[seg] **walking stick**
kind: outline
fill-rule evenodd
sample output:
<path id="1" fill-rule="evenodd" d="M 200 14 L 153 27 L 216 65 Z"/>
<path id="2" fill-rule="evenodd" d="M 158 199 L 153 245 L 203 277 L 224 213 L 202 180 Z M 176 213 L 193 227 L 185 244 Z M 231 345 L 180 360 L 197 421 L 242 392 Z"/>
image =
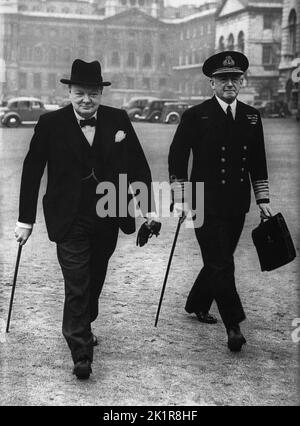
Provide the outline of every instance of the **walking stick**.
<path id="1" fill-rule="evenodd" d="M 171 263 L 173 256 L 178 236 L 181 225 L 185 219 L 185 215 L 184 215 L 179 218 L 172 247 L 170 254 L 166 272 L 161 292 L 161 294 L 157 311 L 155 323 L 155 327 L 157 327 L 157 324 L 161 307 L 162 302 L 165 290 L 169 272 Z"/>
<path id="2" fill-rule="evenodd" d="M 22 249 L 22 245 L 20 244 L 19 244 L 16 263 L 14 274 L 14 276 L 11 294 L 9 309 L 8 317 L 7 321 L 6 332 L 7 334 L 9 331 L 9 327 L 11 315 L 12 308 L 14 295 L 16 284 L 18 270 L 21 254 Z"/>

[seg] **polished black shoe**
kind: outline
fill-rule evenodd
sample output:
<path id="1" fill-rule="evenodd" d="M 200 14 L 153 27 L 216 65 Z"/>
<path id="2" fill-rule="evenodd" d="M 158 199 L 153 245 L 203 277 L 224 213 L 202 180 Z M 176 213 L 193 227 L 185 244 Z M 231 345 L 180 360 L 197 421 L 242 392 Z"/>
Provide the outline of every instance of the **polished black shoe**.
<path id="1" fill-rule="evenodd" d="M 93 334 L 92 333 L 93 339 L 93 346 L 98 346 L 98 341 L 97 337 Z"/>
<path id="2" fill-rule="evenodd" d="M 237 352 L 241 351 L 242 346 L 246 343 L 246 339 L 245 338 L 241 332 L 239 326 L 236 326 L 232 327 L 227 330 L 228 338 L 228 348 L 233 352 Z"/>
<path id="3" fill-rule="evenodd" d="M 209 324 L 213 324 L 217 323 L 217 318 L 216 318 L 212 315 L 207 312 L 199 311 L 195 313 L 199 321 L 205 323 Z"/>
<path id="4" fill-rule="evenodd" d="M 73 374 L 75 374 L 76 375 L 78 379 L 83 380 L 89 379 L 90 375 L 92 372 L 91 365 L 91 361 L 87 360 L 89 359 L 83 359 L 85 360 L 80 360 L 74 364 Z"/>

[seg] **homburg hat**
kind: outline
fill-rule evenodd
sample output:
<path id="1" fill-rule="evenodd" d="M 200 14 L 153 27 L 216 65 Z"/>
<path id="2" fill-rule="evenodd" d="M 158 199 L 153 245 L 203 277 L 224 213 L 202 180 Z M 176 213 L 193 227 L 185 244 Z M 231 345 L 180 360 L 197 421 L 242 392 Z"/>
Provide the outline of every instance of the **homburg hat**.
<path id="1" fill-rule="evenodd" d="M 72 65 L 71 74 L 70 79 L 63 79 L 59 80 L 64 84 L 72 84 L 88 86 L 108 86 L 112 84 L 109 82 L 103 81 L 101 71 L 101 66 L 99 61 L 94 61 L 89 63 L 84 61 L 80 59 L 75 59 Z"/>

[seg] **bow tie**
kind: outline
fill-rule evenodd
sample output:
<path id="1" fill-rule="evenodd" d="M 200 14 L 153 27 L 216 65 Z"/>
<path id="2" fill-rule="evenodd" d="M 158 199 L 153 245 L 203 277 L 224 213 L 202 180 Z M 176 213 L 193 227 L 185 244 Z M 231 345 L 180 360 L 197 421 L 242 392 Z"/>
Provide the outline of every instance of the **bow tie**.
<path id="1" fill-rule="evenodd" d="M 97 118 L 93 117 L 92 118 L 84 120 L 80 120 L 79 123 L 81 128 L 85 126 L 96 126 L 96 119 Z"/>

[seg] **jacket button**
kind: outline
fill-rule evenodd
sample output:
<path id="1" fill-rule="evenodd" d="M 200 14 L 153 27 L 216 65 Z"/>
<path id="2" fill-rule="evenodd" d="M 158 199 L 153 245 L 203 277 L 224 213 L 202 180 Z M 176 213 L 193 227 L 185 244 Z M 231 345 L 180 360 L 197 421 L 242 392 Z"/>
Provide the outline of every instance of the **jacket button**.
<path id="1" fill-rule="evenodd" d="M 245 168 L 241 168 L 241 171 L 244 172 L 245 170 Z"/>
<path id="2" fill-rule="evenodd" d="M 220 161 L 224 163 L 226 160 L 223 156 L 221 159 L 222 160 Z"/>
<path id="3" fill-rule="evenodd" d="M 222 180 L 221 183 L 224 184 L 227 182 L 224 180 Z"/>
<path id="4" fill-rule="evenodd" d="M 242 149 L 247 150 L 247 146 L 246 145 L 242 147 L 244 148 Z"/>
<path id="5" fill-rule="evenodd" d="M 221 173 L 225 174 L 224 173 L 227 171 L 225 169 L 221 169 Z"/>
<path id="6" fill-rule="evenodd" d="M 246 157 L 243 157 L 242 160 L 243 161 L 245 162 L 246 161 Z"/>
<path id="7" fill-rule="evenodd" d="M 227 149 L 225 148 L 227 147 L 223 146 L 221 147 L 222 151 L 225 151 Z"/>
<path id="8" fill-rule="evenodd" d="M 244 182 L 244 179 L 242 178 L 241 177 L 240 182 Z"/>

